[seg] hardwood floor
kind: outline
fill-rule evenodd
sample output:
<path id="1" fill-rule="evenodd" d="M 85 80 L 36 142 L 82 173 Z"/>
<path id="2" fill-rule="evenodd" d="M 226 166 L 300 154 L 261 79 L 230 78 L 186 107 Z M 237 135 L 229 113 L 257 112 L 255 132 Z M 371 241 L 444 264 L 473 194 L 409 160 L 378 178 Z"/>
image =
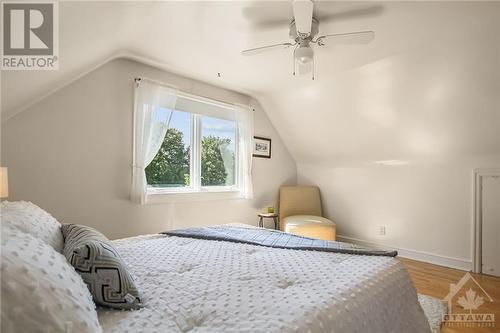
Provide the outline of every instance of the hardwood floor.
<path id="1" fill-rule="evenodd" d="M 405 265 L 410 274 L 418 293 L 431 296 L 442 299 L 448 294 L 451 283 L 456 284 L 463 276 L 467 272 L 408 259 L 400 258 L 401 262 Z M 493 302 L 486 301 L 480 307 L 480 313 L 493 313 L 495 317 L 495 327 L 482 328 L 474 327 L 453 327 L 443 326 L 441 332 L 444 333 L 465 333 L 500 332 L 500 278 L 486 275 L 470 273 L 473 277 L 489 295 L 493 300 Z"/>

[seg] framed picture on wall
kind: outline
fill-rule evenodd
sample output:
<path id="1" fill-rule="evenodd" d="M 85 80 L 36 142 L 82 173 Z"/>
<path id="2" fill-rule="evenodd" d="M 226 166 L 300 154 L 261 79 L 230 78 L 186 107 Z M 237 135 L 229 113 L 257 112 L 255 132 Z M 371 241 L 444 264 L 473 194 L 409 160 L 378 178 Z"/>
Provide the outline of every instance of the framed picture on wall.
<path id="1" fill-rule="evenodd" d="M 271 158 L 271 140 L 270 138 L 266 138 L 255 136 L 254 137 L 254 149 L 253 156 L 256 157 L 267 158 Z"/>

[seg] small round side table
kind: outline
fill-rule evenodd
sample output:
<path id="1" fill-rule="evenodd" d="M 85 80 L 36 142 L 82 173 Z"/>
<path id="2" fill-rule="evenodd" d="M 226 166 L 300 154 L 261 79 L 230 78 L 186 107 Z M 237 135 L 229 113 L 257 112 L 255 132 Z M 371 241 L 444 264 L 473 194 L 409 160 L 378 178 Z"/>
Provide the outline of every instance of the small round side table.
<path id="1" fill-rule="evenodd" d="M 258 213 L 259 219 L 259 227 L 264 227 L 264 219 L 267 218 L 272 218 L 274 222 L 275 228 L 277 230 L 279 230 L 279 221 L 278 216 L 280 216 L 276 213 Z"/>

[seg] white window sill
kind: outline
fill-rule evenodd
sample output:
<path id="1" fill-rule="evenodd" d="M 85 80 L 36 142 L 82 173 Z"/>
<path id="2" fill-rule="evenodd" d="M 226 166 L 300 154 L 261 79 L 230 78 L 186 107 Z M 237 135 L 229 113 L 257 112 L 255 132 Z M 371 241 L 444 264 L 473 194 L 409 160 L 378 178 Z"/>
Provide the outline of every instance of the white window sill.
<path id="1" fill-rule="evenodd" d="M 154 204 L 174 202 L 204 201 L 238 199 L 239 197 L 239 190 L 234 188 L 223 188 L 207 190 L 197 191 L 186 189 L 178 189 L 178 190 L 155 188 L 148 188 L 146 204 Z"/>

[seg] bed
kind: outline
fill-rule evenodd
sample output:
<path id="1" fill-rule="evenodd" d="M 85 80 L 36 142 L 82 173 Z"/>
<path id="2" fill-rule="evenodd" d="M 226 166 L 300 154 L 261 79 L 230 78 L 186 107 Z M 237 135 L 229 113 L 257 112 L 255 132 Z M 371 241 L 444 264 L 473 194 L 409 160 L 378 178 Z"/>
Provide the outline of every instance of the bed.
<path id="1" fill-rule="evenodd" d="M 95 229 L 83 225 L 61 224 L 44 210 L 29 202 L 1 202 L 0 208 L 2 251 L 2 289 L 1 324 L 2 332 L 75 332 L 79 333 L 228 332 L 398 332 L 413 333 L 430 332 L 429 323 L 419 303 L 415 289 L 404 266 L 394 257 L 395 253 L 354 248 L 352 244 L 317 241 L 280 232 L 237 225 L 214 227 L 202 234 L 202 238 L 223 232 L 225 240 L 193 238 L 193 230 L 169 231 L 170 235 L 156 234 L 110 241 Z M 250 234 L 250 242 L 273 240 L 265 246 L 239 242 Z M 317 250 L 288 249 L 291 244 Z"/>
<path id="2" fill-rule="evenodd" d="M 416 292 L 406 270 L 397 259 L 383 256 L 374 256 L 282 249 L 223 241 L 208 240 L 162 235 L 148 235 L 113 241 L 115 246 L 130 269 L 141 291 L 144 307 L 134 311 L 118 311 L 98 307 L 98 318 L 104 332 L 379 332 L 429 332 L 429 324 L 418 301 Z"/>

